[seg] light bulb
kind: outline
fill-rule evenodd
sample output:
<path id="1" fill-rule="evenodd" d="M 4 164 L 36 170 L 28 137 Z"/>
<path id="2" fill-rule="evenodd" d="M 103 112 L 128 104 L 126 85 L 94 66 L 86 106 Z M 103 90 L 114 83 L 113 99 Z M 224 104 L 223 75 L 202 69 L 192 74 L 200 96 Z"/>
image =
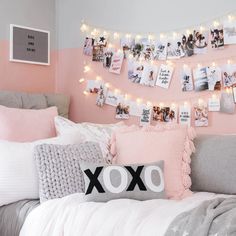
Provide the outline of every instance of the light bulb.
<path id="1" fill-rule="evenodd" d="M 114 32 L 113 37 L 115 39 L 117 39 L 121 36 L 116 32 Z"/>
<path id="2" fill-rule="evenodd" d="M 86 79 L 83 78 L 79 79 L 79 83 L 83 83 L 85 80 Z"/>
<path id="3" fill-rule="evenodd" d="M 87 96 L 89 93 L 85 90 L 84 89 L 83 94 Z"/>
<path id="4" fill-rule="evenodd" d="M 86 73 L 90 71 L 92 69 L 87 65 L 85 66 L 84 67 L 84 73 Z"/>
<path id="5" fill-rule="evenodd" d="M 103 80 L 102 79 L 101 76 L 96 76 L 96 80 L 99 81 Z"/>
<path id="6" fill-rule="evenodd" d="M 110 84 L 109 83 L 105 83 L 105 86 L 108 88 L 110 88 Z"/>
<path id="7" fill-rule="evenodd" d="M 80 28 L 81 32 L 83 32 L 87 31 L 88 28 L 86 24 L 82 24 Z"/>

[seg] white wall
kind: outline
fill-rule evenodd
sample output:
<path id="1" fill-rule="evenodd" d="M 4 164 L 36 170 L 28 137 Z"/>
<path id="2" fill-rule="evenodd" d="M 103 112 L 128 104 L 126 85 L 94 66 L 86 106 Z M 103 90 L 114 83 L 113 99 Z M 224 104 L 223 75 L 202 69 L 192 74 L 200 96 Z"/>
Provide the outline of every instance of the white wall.
<path id="1" fill-rule="evenodd" d="M 201 22 L 209 21 L 216 17 L 226 14 L 236 9 L 236 1 L 234 0 L 219 1 L 213 0 L 200 0 L 196 1 L 182 0 L 177 1 L 171 0 L 144 0 L 101 0 L 97 1 L 93 0 L 56 0 L 57 8 L 57 26 L 58 42 L 59 48 L 72 48 L 81 46 L 84 39 L 80 34 L 80 25 L 82 19 L 93 25 L 115 30 L 138 32 L 151 32 L 158 33 L 164 31 L 170 31 L 177 28 L 183 28 L 194 25 L 197 25 Z"/>

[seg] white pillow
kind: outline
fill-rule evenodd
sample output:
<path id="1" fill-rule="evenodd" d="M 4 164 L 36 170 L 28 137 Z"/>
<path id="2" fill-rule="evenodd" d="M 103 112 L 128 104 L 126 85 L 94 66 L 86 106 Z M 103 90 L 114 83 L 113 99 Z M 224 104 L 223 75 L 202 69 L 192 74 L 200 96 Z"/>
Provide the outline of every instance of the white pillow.
<path id="1" fill-rule="evenodd" d="M 69 135 L 65 135 L 58 137 L 49 139 L 41 140 L 29 143 L 23 143 L 4 141 L 0 141 L 0 206 L 8 204 L 19 200 L 28 199 L 39 199 L 39 185 L 37 171 L 33 153 L 34 151 L 34 146 L 45 143 L 50 144 L 61 144 L 61 145 L 81 143 L 83 141 L 78 133 L 72 133 Z"/>
<path id="2" fill-rule="evenodd" d="M 86 141 L 90 141 L 99 143 L 104 158 L 107 162 L 111 162 L 112 157 L 110 153 L 110 141 L 112 133 L 118 128 L 125 126 L 123 122 L 119 122 L 115 124 L 105 124 L 83 123 L 75 123 L 65 118 L 60 116 L 57 116 L 54 118 L 57 135 L 61 135 L 68 134 L 75 131 L 80 133 L 81 137 Z"/>

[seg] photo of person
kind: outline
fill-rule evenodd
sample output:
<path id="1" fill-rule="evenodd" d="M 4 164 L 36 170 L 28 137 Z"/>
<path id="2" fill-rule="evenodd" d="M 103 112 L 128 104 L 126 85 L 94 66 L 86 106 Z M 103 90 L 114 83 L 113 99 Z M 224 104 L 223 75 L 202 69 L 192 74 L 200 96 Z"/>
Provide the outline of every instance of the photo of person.
<path id="1" fill-rule="evenodd" d="M 141 40 L 142 44 L 142 55 L 145 61 L 146 60 L 153 60 L 154 58 L 155 45 L 149 40 L 145 38 Z"/>
<path id="2" fill-rule="evenodd" d="M 83 51 L 84 55 L 91 56 L 92 56 L 93 51 L 94 39 L 92 38 L 86 37 L 84 44 Z"/>
<path id="3" fill-rule="evenodd" d="M 103 86 L 104 86 L 102 81 L 98 80 L 87 80 L 87 84 L 86 91 L 90 93 L 95 93 L 96 95 L 99 91 L 102 85 Z"/>
<path id="4" fill-rule="evenodd" d="M 184 55 L 187 57 L 189 57 L 193 55 L 194 55 L 194 39 L 193 34 L 188 34 L 190 35 L 182 35 L 181 45 L 182 45 L 184 51 Z"/>
<path id="5" fill-rule="evenodd" d="M 210 29 L 210 35 L 211 39 L 210 40 L 212 48 L 218 49 L 219 48 L 223 48 L 224 46 L 224 34 L 223 27 L 222 25 L 220 26 L 219 27 Z"/>
<path id="6" fill-rule="evenodd" d="M 207 105 L 203 103 L 199 104 L 198 104 L 194 106 L 194 110 L 195 126 L 198 127 L 204 127 L 208 126 L 208 112 Z"/>
<path id="7" fill-rule="evenodd" d="M 201 67 L 203 68 L 198 68 L 194 69 L 193 73 L 194 77 L 194 83 L 195 91 L 199 91 L 208 90 L 208 85 L 207 68 L 205 67 Z"/>
<path id="8" fill-rule="evenodd" d="M 134 59 L 138 60 L 140 58 L 143 47 L 143 45 L 139 42 L 137 43 L 135 43 L 135 44 L 131 50 L 131 54 L 132 54 Z"/>
<path id="9" fill-rule="evenodd" d="M 193 86 L 193 81 L 191 68 L 187 67 L 183 67 L 181 75 L 181 79 L 182 91 L 184 92 L 188 91 L 192 91 L 194 89 Z"/>
<path id="10" fill-rule="evenodd" d="M 103 58 L 104 56 L 103 64 L 104 68 L 110 68 L 112 60 L 112 55 L 113 57 L 114 51 L 111 49 L 106 49 L 104 53 L 104 54 Z"/>
<path id="11" fill-rule="evenodd" d="M 180 40 L 171 40 L 173 41 L 168 41 L 167 44 L 166 51 L 167 59 L 178 59 L 184 56 L 185 55 L 184 50 L 184 49 L 183 45 L 182 45 Z"/>
<path id="12" fill-rule="evenodd" d="M 124 58 L 127 58 L 131 49 L 133 48 L 135 44 L 135 40 L 133 38 L 129 38 L 125 37 L 126 38 L 121 38 L 120 43 L 121 47 L 123 50 L 124 54 Z"/>
<path id="13" fill-rule="evenodd" d="M 206 53 L 207 48 L 208 44 L 208 36 L 207 32 L 200 32 L 195 30 L 193 31 L 194 47 L 194 54 L 199 54 Z"/>
<path id="14" fill-rule="evenodd" d="M 129 106 L 123 103 L 124 102 L 119 102 L 116 108 L 116 114 L 115 118 L 118 119 L 125 119 L 125 120 L 129 119 L 130 115 L 129 114 Z"/>
<path id="15" fill-rule="evenodd" d="M 223 65 L 222 70 L 223 86 L 226 87 L 230 87 L 236 85 L 236 64 L 234 65 L 228 65 L 228 64 L 224 66 Z"/>
<path id="16" fill-rule="evenodd" d="M 145 62 L 144 64 L 144 62 L 140 62 L 133 59 L 129 59 L 128 62 L 128 78 L 131 82 L 136 83 L 140 83 L 144 69 Z"/>
<path id="17" fill-rule="evenodd" d="M 147 86 L 153 87 L 155 84 L 157 76 L 158 71 L 158 67 L 156 65 L 146 64 L 145 64 L 142 75 L 141 76 L 140 84 Z"/>
<path id="18" fill-rule="evenodd" d="M 167 44 L 166 42 L 156 41 L 155 45 L 154 54 L 154 59 L 157 60 L 166 60 L 167 56 Z"/>
<path id="19" fill-rule="evenodd" d="M 168 107 L 164 107 L 162 108 L 158 106 L 153 106 L 153 120 L 159 122 L 177 122 L 177 109 L 172 108 Z"/>
<path id="20" fill-rule="evenodd" d="M 231 20 L 233 21 L 225 21 L 223 25 L 224 35 L 224 43 L 225 45 L 230 44 L 236 44 L 236 20 Z"/>
<path id="21" fill-rule="evenodd" d="M 96 101 L 96 105 L 100 107 L 103 107 L 104 103 L 105 103 L 106 97 L 108 90 L 106 86 L 102 84 L 99 89 Z"/>
<path id="22" fill-rule="evenodd" d="M 101 46 L 106 47 L 107 45 L 107 38 L 103 36 L 99 36 L 98 39 L 97 37 L 94 43 L 94 45 L 99 46 Z"/>
<path id="23" fill-rule="evenodd" d="M 104 46 L 99 45 L 95 45 L 94 44 L 93 49 L 92 61 L 101 62 L 103 62 L 104 58 Z"/>
<path id="24" fill-rule="evenodd" d="M 208 86 L 208 89 L 211 91 L 217 90 L 221 90 L 221 69 L 219 67 L 215 67 L 211 66 L 213 67 L 207 67 Z"/>

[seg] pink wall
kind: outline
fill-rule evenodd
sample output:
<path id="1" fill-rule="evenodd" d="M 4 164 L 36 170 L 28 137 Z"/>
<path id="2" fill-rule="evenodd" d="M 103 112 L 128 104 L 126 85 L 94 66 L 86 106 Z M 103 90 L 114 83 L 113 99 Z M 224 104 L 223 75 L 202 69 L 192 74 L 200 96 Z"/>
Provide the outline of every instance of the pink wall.
<path id="1" fill-rule="evenodd" d="M 25 91 L 27 92 L 55 92 L 55 69 L 57 52 L 51 52 L 51 65 L 49 66 L 34 65 L 22 63 L 15 63 L 9 61 L 9 42 L 5 40 L 0 41 L 0 89 L 3 90 Z"/>
<path id="2" fill-rule="evenodd" d="M 95 105 L 96 95 L 91 95 L 85 96 L 83 93 L 86 83 L 79 84 L 79 79 L 83 77 L 87 79 L 94 79 L 97 75 L 101 76 L 103 80 L 113 85 L 113 88 L 118 88 L 124 93 L 130 94 L 135 98 L 140 97 L 148 101 L 160 103 L 160 102 L 169 103 L 175 102 L 183 103 L 185 100 L 193 102 L 197 101 L 199 97 L 207 98 L 209 92 L 182 92 L 179 76 L 182 66 L 185 63 L 192 67 L 196 66 L 198 62 L 204 65 L 209 65 L 209 62 L 215 61 L 219 65 L 226 63 L 228 58 L 236 59 L 235 50 L 236 52 L 236 46 L 231 46 L 217 51 L 209 50 L 207 54 L 195 56 L 174 61 L 175 67 L 174 75 L 169 89 L 167 90 L 157 87 L 151 88 L 131 83 L 127 78 L 127 64 L 126 60 L 122 69 L 121 75 L 115 75 L 110 73 L 105 69 L 103 67 L 102 63 L 92 62 L 90 57 L 83 55 L 81 48 L 77 48 L 63 49 L 58 52 L 58 59 L 57 82 L 56 88 L 58 92 L 62 92 L 71 96 L 71 101 L 70 118 L 75 121 L 79 122 L 86 121 L 100 123 L 108 123 L 118 121 L 114 118 L 115 109 L 113 107 L 105 105 L 104 108 L 100 108 Z M 197 133 L 236 133 L 236 115 L 231 115 L 215 112 L 217 113 L 209 113 L 209 127 L 205 128 L 197 128 Z M 84 74 L 83 69 L 85 62 L 91 65 L 92 71 L 88 73 Z M 138 123 L 138 118 L 132 117 L 126 122 L 129 124 L 134 123 Z"/>

